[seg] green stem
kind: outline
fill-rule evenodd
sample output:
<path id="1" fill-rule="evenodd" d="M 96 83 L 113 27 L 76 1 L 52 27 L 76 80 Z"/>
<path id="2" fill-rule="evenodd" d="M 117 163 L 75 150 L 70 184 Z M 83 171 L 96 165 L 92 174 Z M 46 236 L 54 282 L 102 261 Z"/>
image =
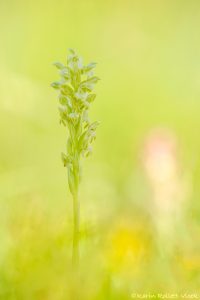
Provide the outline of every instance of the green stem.
<path id="1" fill-rule="evenodd" d="M 78 267 L 79 261 L 79 213 L 80 215 L 79 208 L 78 193 L 74 193 L 76 194 L 73 194 L 73 220 L 74 224 L 73 233 L 73 246 L 72 259 L 74 267 Z"/>

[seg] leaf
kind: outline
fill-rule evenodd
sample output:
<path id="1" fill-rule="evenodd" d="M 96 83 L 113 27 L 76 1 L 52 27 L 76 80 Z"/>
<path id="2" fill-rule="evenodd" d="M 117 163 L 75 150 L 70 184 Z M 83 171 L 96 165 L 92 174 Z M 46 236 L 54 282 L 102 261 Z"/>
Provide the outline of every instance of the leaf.
<path id="1" fill-rule="evenodd" d="M 87 72 L 86 76 L 87 74 L 87 79 L 88 79 L 94 76 L 94 71 L 90 70 L 92 71 L 88 72 Z"/>
<path id="2" fill-rule="evenodd" d="M 88 109 L 89 107 L 89 103 L 88 102 L 83 100 L 81 103 L 81 109 Z"/>
<path id="3" fill-rule="evenodd" d="M 79 152 L 80 152 L 87 147 L 88 139 L 87 135 L 88 131 L 87 130 L 83 132 L 78 141 L 78 146 Z"/>
<path id="4" fill-rule="evenodd" d="M 67 98 L 68 97 L 61 94 L 60 96 L 59 94 L 59 101 L 61 105 L 67 105 L 68 103 Z"/>
<path id="5" fill-rule="evenodd" d="M 90 84 L 86 82 L 82 82 L 80 86 L 81 87 L 79 87 L 82 92 L 91 92 L 94 88 L 94 84 Z"/>
<path id="6" fill-rule="evenodd" d="M 95 84 L 101 79 L 99 77 L 95 76 L 93 77 L 89 78 L 88 77 L 87 82 L 91 84 Z"/>
<path id="7" fill-rule="evenodd" d="M 77 92 L 75 94 L 76 99 L 79 100 L 85 100 L 86 99 L 88 94 L 87 93 L 83 93 Z"/>
<path id="8" fill-rule="evenodd" d="M 85 153 L 85 157 L 87 157 L 91 155 L 92 153 L 92 148 L 93 147 L 89 146 L 86 151 Z"/>
<path id="9" fill-rule="evenodd" d="M 60 106 L 58 107 L 60 114 L 60 118 L 61 118 L 60 122 L 65 126 L 66 126 L 66 121 L 68 120 L 67 115 L 67 108 L 64 106 Z"/>
<path id="10" fill-rule="evenodd" d="M 80 56 L 79 59 L 77 63 L 79 71 L 80 70 L 84 69 L 83 68 L 83 64 L 82 59 Z"/>
<path id="11" fill-rule="evenodd" d="M 69 167 L 68 170 L 68 181 L 70 192 L 74 195 L 76 192 L 76 187 L 75 180 L 72 167 Z"/>
<path id="12" fill-rule="evenodd" d="M 91 62 L 91 63 L 83 67 L 83 73 L 87 75 L 89 72 L 95 68 L 97 63 L 93 62 Z"/>
<path id="13" fill-rule="evenodd" d="M 60 124 L 63 124 L 66 128 L 66 122 L 62 119 L 60 119 Z"/>
<path id="14" fill-rule="evenodd" d="M 84 92 L 91 92 L 94 88 L 94 84 L 95 84 L 99 81 L 97 80 L 101 80 L 97 77 L 95 76 L 90 78 L 89 78 L 86 80 L 85 80 L 81 83 L 79 88 Z"/>
<path id="15" fill-rule="evenodd" d="M 68 116 L 69 119 L 72 120 L 77 120 L 79 116 L 78 113 L 74 112 L 72 114 L 71 112 Z"/>
<path id="16" fill-rule="evenodd" d="M 76 55 L 76 51 L 72 48 L 68 48 L 68 51 L 71 53 L 69 54 Z"/>
<path id="17" fill-rule="evenodd" d="M 75 125 L 76 135 L 77 137 L 80 136 L 80 135 L 82 131 L 82 125 L 81 120 L 82 122 L 80 114 L 78 118 L 78 119 Z"/>
<path id="18" fill-rule="evenodd" d="M 52 87 L 55 89 L 60 89 L 61 85 L 62 85 L 61 82 L 56 81 L 52 83 L 51 86 Z"/>
<path id="19" fill-rule="evenodd" d="M 92 143 L 96 138 L 96 132 L 95 131 L 91 131 L 90 134 L 90 142 Z"/>
<path id="20" fill-rule="evenodd" d="M 68 122 L 72 124 L 71 129 L 72 131 L 73 129 L 73 134 L 75 138 L 77 134 L 77 130 L 76 127 L 75 127 L 77 123 L 79 118 L 79 114 L 75 112 L 68 114 L 67 118 Z"/>
<path id="21" fill-rule="evenodd" d="M 71 100 L 69 96 L 66 96 L 61 94 L 60 96 L 59 94 L 59 101 L 61 105 L 68 106 L 70 108 L 72 108 L 72 105 Z"/>
<path id="22" fill-rule="evenodd" d="M 67 151 L 69 154 L 73 154 L 72 153 L 73 148 L 71 138 L 69 137 L 67 141 Z"/>
<path id="23" fill-rule="evenodd" d="M 62 84 L 62 86 L 61 93 L 65 95 L 73 95 L 73 90 L 70 86 L 66 84 Z"/>
<path id="24" fill-rule="evenodd" d="M 86 122 L 88 125 L 89 121 L 88 110 L 84 110 L 82 117 L 83 122 Z"/>
<path id="25" fill-rule="evenodd" d="M 96 130 L 96 129 L 100 124 L 100 122 L 98 121 L 96 121 L 91 124 L 90 125 L 88 129 L 89 130 Z"/>
<path id="26" fill-rule="evenodd" d="M 62 113 L 67 113 L 67 108 L 64 106 L 59 106 L 58 108 L 61 114 Z"/>
<path id="27" fill-rule="evenodd" d="M 72 49 L 70 49 L 70 53 L 67 58 L 68 66 L 69 68 L 75 72 L 78 70 L 82 70 L 83 68 L 82 58 L 78 56 L 76 52 Z"/>
<path id="28" fill-rule="evenodd" d="M 70 72 L 67 68 L 63 68 L 60 72 L 60 74 L 64 79 L 68 81 L 69 79 L 70 81 L 71 76 Z"/>
<path id="29" fill-rule="evenodd" d="M 68 156 L 62 152 L 61 154 L 61 158 L 63 162 L 64 166 L 65 167 L 72 163 L 72 161 L 70 157 L 71 156 Z"/>
<path id="30" fill-rule="evenodd" d="M 88 109 L 89 105 L 89 103 L 90 102 L 86 101 L 88 94 L 84 92 L 80 93 L 82 92 L 78 92 L 76 93 L 75 94 L 75 99 L 77 100 L 80 110 L 81 110 L 85 109 L 83 108 Z"/>
<path id="31" fill-rule="evenodd" d="M 68 122 L 68 126 L 70 134 L 71 140 L 72 138 L 72 142 L 74 142 L 76 138 L 76 132 L 73 122 Z"/>
<path id="32" fill-rule="evenodd" d="M 90 103 L 94 101 L 96 97 L 96 94 L 89 94 L 87 98 L 87 101 Z"/>
<path id="33" fill-rule="evenodd" d="M 66 68 L 65 67 L 64 64 L 63 64 L 59 62 L 56 62 L 52 64 L 57 67 L 57 69 L 61 70 Z"/>

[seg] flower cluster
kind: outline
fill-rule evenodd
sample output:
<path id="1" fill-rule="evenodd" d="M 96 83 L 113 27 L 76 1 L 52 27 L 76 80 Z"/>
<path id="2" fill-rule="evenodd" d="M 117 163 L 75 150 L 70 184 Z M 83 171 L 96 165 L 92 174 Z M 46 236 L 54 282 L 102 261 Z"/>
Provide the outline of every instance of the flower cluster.
<path id="1" fill-rule="evenodd" d="M 90 105 L 95 99 L 97 95 L 92 92 L 99 79 L 98 77 L 94 76 L 94 69 L 97 63 L 91 63 L 85 66 L 83 65 L 82 60 L 73 49 L 69 49 L 69 54 L 67 58 L 67 64 L 66 66 L 59 62 L 54 64 L 59 71 L 61 79 L 58 81 L 52 83 L 52 87 L 59 91 L 59 101 L 60 123 L 67 127 L 69 132 L 69 136 L 67 142 L 67 146 L 66 153 L 62 153 L 62 160 L 65 166 L 68 170 L 68 177 L 70 190 L 73 194 L 77 192 L 80 179 L 80 156 L 82 155 L 86 157 L 91 153 L 92 149 L 91 144 L 96 137 L 96 129 L 100 122 L 95 122 L 91 123 L 88 116 Z"/>

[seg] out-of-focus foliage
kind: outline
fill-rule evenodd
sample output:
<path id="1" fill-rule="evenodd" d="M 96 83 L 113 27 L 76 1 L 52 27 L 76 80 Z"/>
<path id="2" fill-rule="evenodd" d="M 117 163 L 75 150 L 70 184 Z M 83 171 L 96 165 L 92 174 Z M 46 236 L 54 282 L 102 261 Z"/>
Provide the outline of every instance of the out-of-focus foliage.
<path id="1" fill-rule="evenodd" d="M 58 58 L 65 62 L 64 55 L 69 47 L 77 49 L 87 61 L 94 58 L 98 63 L 98 76 L 103 79 L 97 87 L 98 98 L 90 110 L 94 118 L 102 121 L 95 147 L 95 154 L 85 162 L 85 176 L 81 185 L 81 236 L 80 299 L 87 300 L 104 299 L 130 299 L 133 292 L 197 292 L 200 285 L 200 236 L 199 232 L 200 212 L 199 165 L 200 141 L 199 137 L 200 125 L 199 111 L 200 107 L 200 4 L 198 0 L 140 1 L 87 0 L 35 1 L 14 0 L 0 2 L 0 163 L 0 299 L 7 300 L 47 299 L 58 300 L 73 299 L 74 282 L 71 274 L 72 204 L 60 158 L 60 149 L 65 148 L 65 129 L 59 125 L 55 96 L 49 84 L 56 77 L 51 63 Z"/>

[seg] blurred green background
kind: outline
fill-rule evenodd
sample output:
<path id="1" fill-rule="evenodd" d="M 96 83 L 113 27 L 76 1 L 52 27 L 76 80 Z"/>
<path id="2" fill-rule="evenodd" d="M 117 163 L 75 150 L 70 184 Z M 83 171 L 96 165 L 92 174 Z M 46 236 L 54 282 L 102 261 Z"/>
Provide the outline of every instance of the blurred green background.
<path id="1" fill-rule="evenodd" d="M 51 64 L 55 61 L 66 62 L 67 48 L 75 48 L 87 64 L 93 60 L 98 63 L 96 73 L 101 79 L 96 90 L 98 96 L 90 112 L 91 119 L 101 121 L 92 157 L 84 161 L 84 173 L 81 189 L 81 257 L 79 299 L 130 299 L 134 297 L 133 293 L 143 293 L 198 292 L 200 284 L 200 205 L 199 170 L 200 133 L 200 2 L 196 0 L 146 0 L 142 1 L 130 0 L 78 0 L 48 1 L 0 0 L 0 200 L 0 299 L 5 300 L 57 300 L 74 299 L 71 260 L 72 224 L 72 202 L 67 183 L 67 174 L 61 163 L 60 152 L 65 148 L 66 130 L 59 124 L 58 103 L 55 92 L 50 87 L 50 83 L 58 78 L 56 70 Z M 149 132 L 156 132 L 156 128 L 165 128 L 149 137 Z M 176 140 L 175 150 L 171 151 L 172 140 Z M 184 199 L 182 205 L 177 201 Z M 176 226 L 173 219 L 178 219 Z"/>

